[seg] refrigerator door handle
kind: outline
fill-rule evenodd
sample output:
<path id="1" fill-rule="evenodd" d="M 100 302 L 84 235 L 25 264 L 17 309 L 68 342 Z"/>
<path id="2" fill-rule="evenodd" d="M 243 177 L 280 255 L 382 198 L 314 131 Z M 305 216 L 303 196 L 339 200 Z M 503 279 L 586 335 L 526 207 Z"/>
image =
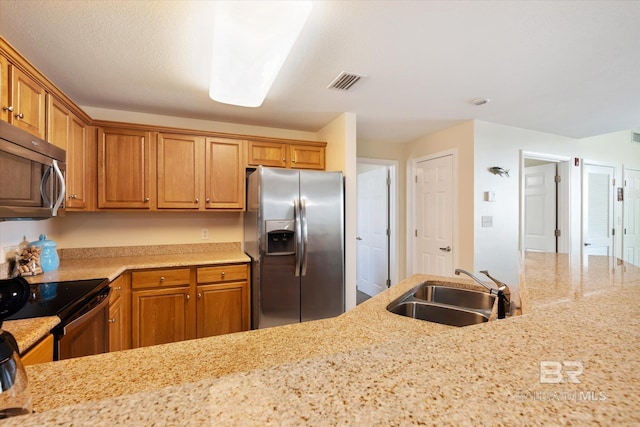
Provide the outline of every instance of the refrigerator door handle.
<path id="1" fill-rule="evenodd" d="M 302 243 L 301 216 L 299 199 L 295 198 L 294 201 L 294 212 L 295 234 L 295 254 L 294 273 L 295 277 L 300 276 L 301 269 L 302 249 Z"/>
<path id="2" fill-rule="evenodd" d="M 300 276 L 306 276 L 307 264 L 307 256 L 308 236 L 308 232 L 306 212 L 306 200 L 303 198 L 301 198 L 300 209 L 301 212 L 302 244 L 303 253 L 301 263 L 301 269 Z"/>

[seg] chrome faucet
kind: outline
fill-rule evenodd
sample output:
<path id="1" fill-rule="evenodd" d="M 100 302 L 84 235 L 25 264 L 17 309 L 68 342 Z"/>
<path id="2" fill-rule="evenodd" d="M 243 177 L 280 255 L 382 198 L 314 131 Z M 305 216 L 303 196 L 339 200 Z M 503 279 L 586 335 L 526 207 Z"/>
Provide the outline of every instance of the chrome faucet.
<path id="1" fill-rule="evenodd" d="M 489 271 L 485 270 L 479 271 L 493 281 L 498 287 L 497 289 L 489 286 L 467 271 L 462 269 L 456 269 L 454 274 L 459 275 L 462 273 L 468 276 L 488 290 L 490 294 L 498 296 L 498 318 L 503 319 L 507 315 L 511 315 L 511 293 L 509 287 L 505 284 L 489 275 Z"/>

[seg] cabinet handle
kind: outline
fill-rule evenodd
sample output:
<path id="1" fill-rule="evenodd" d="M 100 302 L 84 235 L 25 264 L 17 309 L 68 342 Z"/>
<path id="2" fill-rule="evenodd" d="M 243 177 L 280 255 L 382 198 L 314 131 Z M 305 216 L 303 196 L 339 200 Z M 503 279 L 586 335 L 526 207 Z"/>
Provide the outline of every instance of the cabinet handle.
<path id="1" fill-rule="evenodd" d="M 223 279 L 225 276 L 225 272 L 222 272 L 221 275 Z"/>
<path id="2" fill-rule="evenodd" d="M 8 106 L 10 107 L 3 107 L 3 111 L 6 111 L 13 112 L 14 110 L 13 106 Z"/>
<path id="3" fill-rule="evenodd" d="M 195 203 L 199 203 L 199 198 L 196 198 L 195 201 Z"/>
<path id="4" fill-rule="evenodd" d="M 185 297 L 188 302 L 190 299 L 190 295 L 188 294 L 186 294 Z"/>
<path id="5" fill-rule="evenodd" d="M 69 196 L 69 199 L 73 199 L 74 200 L 78 198 L 76 194 L 73 194 Z"/>
<path id="6" fill-rule="evenodd" d="M 113 288 L 117 291 L 121 291 L 122 289 L 122 287 L 120 286 Z"/>
<path id="7" fill-rule="evenodd" d="M 149 202 L 150 198 L 149 200 L 149 197 L 145 197 L 144 202 Z"/>
<path id="8" fill-rule="evenodd" d="M 163 276 L 161 276 L 160 279 L 161 282 L 165 281 L 165 277 Z"/>
<path id="9" fill-rule="evenodd" d="M 206 198 L 206 203 L 210 203 L 210 198 Z"/>
<path id="10" fill-rule="evenodd" d="M 108 319 L 108 323 L 116 323 L 116 319 L 115 318 L 113 319 Z"/>
<path id="11" fill-rule="evenodd" d="M 200 293 L 198 293 L 197 296 L 198 299 L 201 299 L 202 298 L 202 294 Z"/>
<path id="12" fill-rule="evenodd" d="M 24 118 L 24 114 L 22 113 L 18 113 L 20 114 L 15 114 L 15 117 L 19 119 L 23 119 Z"/>

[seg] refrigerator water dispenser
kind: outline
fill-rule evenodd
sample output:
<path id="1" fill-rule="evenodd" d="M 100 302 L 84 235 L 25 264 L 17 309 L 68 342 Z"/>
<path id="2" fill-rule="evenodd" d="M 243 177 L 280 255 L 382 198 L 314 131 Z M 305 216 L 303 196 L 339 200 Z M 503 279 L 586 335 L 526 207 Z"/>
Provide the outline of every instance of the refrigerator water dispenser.
<path id="1" fill-rule="evenodd" d="M 266 220 L 267 247 L 266 254 L 269 255 L 288 255 L 295 254 L 295 243 L 294 228 L 295 224 L 294 220 Z"/>

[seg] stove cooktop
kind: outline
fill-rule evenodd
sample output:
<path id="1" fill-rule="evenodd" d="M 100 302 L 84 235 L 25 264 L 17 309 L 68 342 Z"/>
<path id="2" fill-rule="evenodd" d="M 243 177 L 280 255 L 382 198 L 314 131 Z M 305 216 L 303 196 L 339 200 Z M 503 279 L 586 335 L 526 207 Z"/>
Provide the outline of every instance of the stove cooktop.
<path id="1" fill-rule="evenodd" d="M 88 300 L 110 284 L 107 278 L 87 280 L 50 282 L 39 284 L 31 284 L 29 300 L 18 312 L 6 318 L 5 320 L 16 320 L 21 319 L 56 315 L 63 319 L 67 317 L 75 311 L 83 302 Z"/>

